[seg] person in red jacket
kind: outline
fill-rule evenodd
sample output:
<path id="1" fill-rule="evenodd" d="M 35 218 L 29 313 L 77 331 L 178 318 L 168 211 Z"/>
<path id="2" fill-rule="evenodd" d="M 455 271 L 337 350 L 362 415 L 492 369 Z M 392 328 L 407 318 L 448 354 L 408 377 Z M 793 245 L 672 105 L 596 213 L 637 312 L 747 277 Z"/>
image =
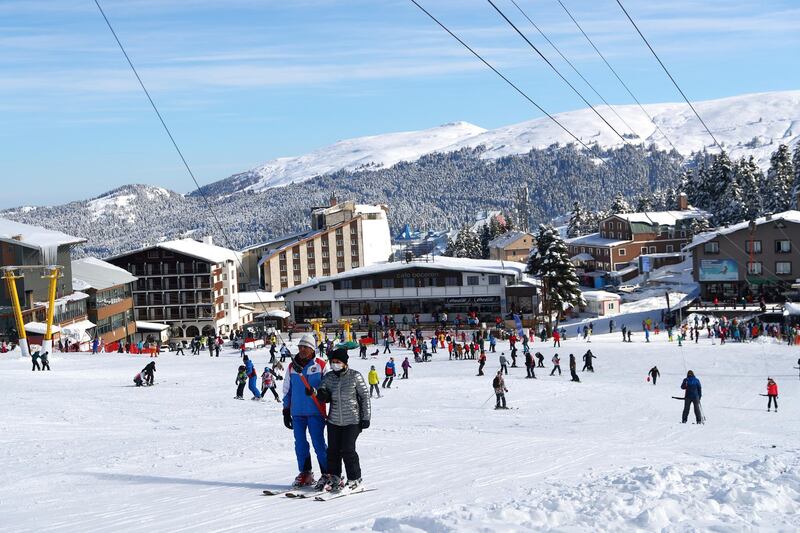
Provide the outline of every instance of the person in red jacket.
<path id="1" fill-rule="evenodd" d="M 557 347 L 555 346 L 561 347 L 560 342 L 561 336 L 558 330 L 554 328 L 553 333 L 553 343 L 554 341 L 553 347 Z"/>
<path id="2" fill-rule="evenodd" d="M 768 407 L 768 411 L 769 413 L 774 402 L 775 412 L 777 412 L 778 408 L 777 400 L 778 392 L 778 387 L 776 383 L 772 378 L 768 378 L 767 385 Z"/>

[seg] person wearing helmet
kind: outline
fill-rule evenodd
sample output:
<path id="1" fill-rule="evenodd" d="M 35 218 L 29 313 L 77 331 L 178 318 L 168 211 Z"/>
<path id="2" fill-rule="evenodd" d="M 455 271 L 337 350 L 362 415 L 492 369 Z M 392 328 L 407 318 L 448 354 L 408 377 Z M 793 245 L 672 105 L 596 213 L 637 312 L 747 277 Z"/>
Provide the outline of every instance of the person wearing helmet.
<path id="1" fill-rule="evenodd" d="M 283 387 L 283 409 L 284 425 L 293 432 L 295 443 L 295 451 L 299 473 L 293 483 L 294 488 L 312 486 L 321 490 L 328 481 L 327 456 L 327 448 L 324 435 L 326 413 L 323 405 L 315 398 L 305 394 L 306 388 L 316 388 L 320 386 L 323 375 L 327 370 L 325 361 L 315 357 L 317 345 L 314 335 L 307 333 L 302 336 L 298 343 L 298 353 L 287 369 Z M 321 472 L 321 478 L 315 483 L 311 465 L 310 447 L 306 435 L 307 431 L 310 436 Z"/>

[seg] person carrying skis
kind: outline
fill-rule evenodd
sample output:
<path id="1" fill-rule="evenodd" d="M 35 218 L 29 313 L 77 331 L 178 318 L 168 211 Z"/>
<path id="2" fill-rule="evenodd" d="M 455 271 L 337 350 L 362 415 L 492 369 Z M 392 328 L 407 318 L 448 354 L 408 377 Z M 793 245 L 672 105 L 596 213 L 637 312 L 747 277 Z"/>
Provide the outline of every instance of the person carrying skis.
<path id="1" fill-rule="evenodd" d="M 535 365 L 534 359 L 530 352 L 525 352 L 525 364 L 527 373 L 526 378 L 536 379 L 535 373 L 534 369 Z"/>
<path id="2" fill-rule="evenodd" d="M 778 409 L 777 399 L 778 395 L 778 387 L 776 383 L 772 378 L 768 378 L 767 383 L 768 409 L 767 409 L 769 413 L 773 403 L 775 408 L 776 413 Z"/>
<path id="3" fill-rule="evenodd" d="M 382 388 L 390 388 L 396 373 L 394 358 L 390 356 L 390 360 L 386 363 L 385 368 L 385 378 L 382 384 Z"/>
<path id="4" fill-rule="evenodd" d="M 381 397 L 379 383 L 380 382 L 379 377 L 374 365 L 372 365 L 368 374 L 368 383 L 370 387 L 370 397 L 371 399 L 374 390 L 379 398 Z"/>
<path id="5" fill-rule="evenodd" d="M 592 354 L 591 350 L 588 350 L 583 357 L 584 365 L 581 372 L 585 371 L 594 372 L 593 363 L 593 359 L 597 357 Z"/>
<path id="6" fill-rule="evenodd" d="M 508 362 L 503 352 L 502 352 L 499 358 L 500 368 L 500 372 L 504 372 L 507 376 L 508 372 Z"/>
<path id="7" fill-rule="evenodd" d="M 347 478 L 346 491 L 358 490 L 362 482 L 362 476 L 359 459 L 356 449 L 356 441 L 361 431 L 370 427 L 371 415 L 371 404 L 366 384 L 362 376 L 359 372 L 348 367 L 349 355 L 346 348 L 340 348 L 329 353 L 330 371 L 324 375 L 318 389 L 306 388 L 305 393 L 323 403 L 330 403 L 330 409 L 327 421 L 328 446 L 328 480 L 323 489 L 332 492 L 338 492 L 346 487 L 341 477 L 343 460 Z"/>
<path id="8" fill-rule="evenodd" d="M 686 377 L 681 384 L 681 389 L 685 391 L 684 402 L 684 408 L 682 416 L 682 424 L 687 422 L 690 409 L 693 405 L 697 425 L 702 423 L 702 416 L 700 402 L 702 395 L 702 389 L 700 381 L 696 378 L 692 370 L 689 370 Z"/>
<path id="9" fill-rule="evenodd" d="M 561 373 L 560 362 L 560 359 L 557 353 L 556 353 L 551 360 L 551 361 L 554 365 L 552 370 L 550 376 L 553 376 L 556 371 L 558 371 L 560 377 Z"/>
<path id="10" fill-rule="evenodd" d="M 404 361 L 402 362 L 401 367 L 403 370 L 403 374 L 401 378 L 402 379 L 408 379 L 408 371 L 411 367 L 411 365 L 408 359 L 408 357 L 405 357 Z"/>
<path id="11" fill-rule="evenodd" d="M 275 398 L 276 402 L 280 402 L 279 396 L 276 390 L 276 380 L 274 375 L 269 367 L 265 367 L 264 371 L 261 376 L 262 381 L 262 385 L 261 396 L 264 397 L 267 391 L 270 390 Z"/>
<path id="12" fill-rule="evenodd" d="M 478 359 L 479 367 L 477 376 L 483 376 L 484 374 L 483 369 L 485 365 L 486 361 L 486 356 L 485 352 L 481 352 Z"/>
<path id="13" fill-rule="evenodd" d="M 243 400 L 243 392 L 248 379 L 245 365 L 239 365 L 238 370 L 235 382 L 237 386 L 236 396 L 235 399 Z"/>
<path id="14" fill-rule="evenodd" d="M 154 383 L 154 373 L 156 370 L 154 361 L 149 362 L 142 371 L 142 373 L 145 382 L 148 386 L 152 386 Z"/>
<path id="15" fill-rule="evenodd" d="M 656 384 L 658 377 L 660 377 L 660 373 L 656 365 L 649 370 L 648 374 L 650 378 L 652 381 L 653 385 L 657 385 Z"/>
<path id="16" fill-rule="evenodd" d="M 505 386 L 502 371 L 498 371 L 492 383 L 493 388 L 496 396 L 496 404 L 495 409 L 507 409 L 505 394 L 508 390 Z"/>
<path id="17" fill-rule="evenodd" d="M 305 333 L 298 342 L 298 353 L 288 367 L 283 386 L 283 414 L 285 427 L 293 431 L 295 452 L 299 473 L 292 484 L 295 488 L 311 486 L 321 490 L 328 481 L 327 456 L 327 448 L 324 435 L 326 413 L 323 405 L 304 393 L 307 387 L 319 388 L 324 374 L 327 370 L 325 360 L 316 357 L 316 342 L 313 334 Z M 315 483 L 311 463 L 310 448 L 306 435 L 307 431 L 310 436 L 321 473 L 320 479 Z"/>
<path id="18" fill-rule="evenodd" d="M 570 353 L 569 358 L 569 366 L 571 377 L 571 382 L 581 382 L 576 372 L 576 360 L 574 355 Z"/>
<path id="19" fill-rule="evenodd" d="M 256 401 L 261 399 L 261 394 L 257 386 L 257 373 L 255 369 L 254 365 L 247 355 L 243 355 L 243 361 L 245 365 L 246 369 L 247 376 L 249 381 L 248 386 L 253 395 L 252 400 Z"/>

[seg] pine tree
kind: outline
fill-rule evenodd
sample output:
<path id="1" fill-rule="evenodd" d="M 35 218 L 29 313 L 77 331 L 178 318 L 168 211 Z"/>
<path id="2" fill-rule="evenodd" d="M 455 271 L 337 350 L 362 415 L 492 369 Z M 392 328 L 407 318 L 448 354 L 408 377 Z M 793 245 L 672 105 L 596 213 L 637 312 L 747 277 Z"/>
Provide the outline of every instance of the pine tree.
<path id="1" fill-rule="evenodd" d="M 732 179 L 719 199 L 718 204 L 718 208 L 715 213 L 715 221 L 718 226 L 737 223 L 746 219 L 747 215 L 747 207 L 744 202 L 742 191 L 737 180 Z"/>
<path id="2" fill-rule="evenodd" d="M 529 259 L 526 272 L 540 279 L 542 283 L 541 304 L 543 313 L 547 318 L 548 334 L 552 329 L 554 312 L 558 321 L 565 307 L 585 305 L 574 266 L 570 260 L 566 244 L 553 227 L 548 225 L 540 225 L 535 240 L 535 247 Z"/>
<path id="3" fill-rule="evenodd" d="M 451 257 L 481 259 L 482 257 L 481 243 L 479 237 L 467 227 L 462 227 L 456 236 L 455 241 L 449 240 L 447 249 L 444 254 Z"/>
<path id="4" fill-rule="evenodd" d="M 706 172 L 705 177 L 704 186 L 709 198 L 709 210 L 716 215 L 716 222 L 720 224 L 719 217 L 719 211 L 730 208 L 731 214 L 736 212 L 738 206 L 726 206 L 722 199 L 726 194 L 727 190 L 735 181 L 733 170 L 733 164 L 728 156 L 727 152 L 723 151 L 715 157 L 710 169 Z M 733 197 L 737 196 L 736 191 L 731 191 L 727 197 Z M 739 189 L 738 194 L 738 201 L 741 202 L 741 192 Z M 724 218 L 727 220 L 727 214 Z"/>
<path id="5" fill-rule="evenodd" d="M 614 198 L 612 203 L 609 209 L 609 214 L 619 214 L 630 213 L 632 210 L 630 205 L 624 198 L 621 193 L 617 193 Z"/>
<path id="6" fill-rule="evenodd" d="M 711 227 L 707 219 L 705 218 L 692 218 L 687 225 L 687 229 L 690 237 L 692 237 L 698 234 L 709 231 Z"/>
<path id="7" fill-rule="evenodd" d="M 636 212 L 640 212 L 639 213 L 653 210 L 653 201 L 651 196 L 645 195 L 640 195 L 636 200 Z"/>
<path id="8" fill-rule="evenodd" d="M 791 199 L 792 189 L 795 178 L 791 155 L 787 145 L 781 144 L 778 149 L 771 156 L 769 169 L 767 173 L 764 202 L 764 210 L 768 213 L 776 213 L 787 210 L 791 204 Z"/>
<path id="9" fill-rule="evenodd" d="M 734 168 L 735 179 L 740 188 L 745 209 L 744 218 L 748 220 L 752 220 L 762 215 L 762 207 L 761 186 L 763 178 L 763 174 L 752 157 L 748 159 L 743 158 L 738 160 Z"/>
<path id="10" fill-rule="evenodd" d="M 481 254 L 482 259 L 488 259 L 490 256 L 489 242 L 495 237 L 491 234 L 490 224 L 484 224 L 481 228 L 480 236 Z"/>
<path id="11" fill-rule="evenodd" d="M 795 146 L 792 162 L 794 171 L 794 176 L 792 192 L 792 198 L 791 205 L 793 209 L 798 209 L 800 206 L 798 206 L 797 197 L 800 192 L 800 141 Z"/>

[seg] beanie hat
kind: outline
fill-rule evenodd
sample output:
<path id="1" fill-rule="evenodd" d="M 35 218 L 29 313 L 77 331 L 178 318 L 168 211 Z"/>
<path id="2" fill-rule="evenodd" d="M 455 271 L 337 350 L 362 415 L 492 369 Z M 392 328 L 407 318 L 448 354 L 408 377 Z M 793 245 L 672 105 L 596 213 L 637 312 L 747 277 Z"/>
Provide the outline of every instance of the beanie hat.
<path id="1" fill-rule="evenodd" d="M 309 348 L 315 351 L 317 347 L 316 342 L 314 335 L 310 333 L 307 333 L 303 335 L 298 343 L 298 347 L 302 347 L 304 346 Z"/>
<path id="2" fill-rule="evenodd" d="M 328 356 L 329 361 L 334 359 L 346 364 L 348 363 L 349 356 L 347 348 L 337 348 L 337 349 L 329 353 Z"/>

